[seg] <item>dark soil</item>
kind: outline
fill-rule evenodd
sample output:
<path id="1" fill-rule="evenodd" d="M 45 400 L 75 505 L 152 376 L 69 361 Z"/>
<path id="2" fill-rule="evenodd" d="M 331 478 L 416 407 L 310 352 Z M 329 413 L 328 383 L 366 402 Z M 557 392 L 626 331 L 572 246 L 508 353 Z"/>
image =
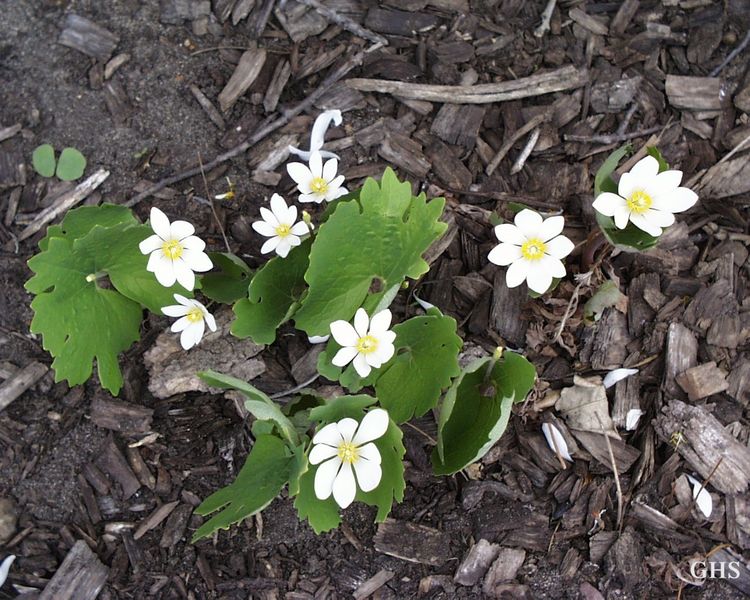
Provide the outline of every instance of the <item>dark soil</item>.
<path id="1" fill-rule="evenodd" d="M 141 341 L 123 357 L 126 401 L 154 409 L 152 437 L 136 448 L 152 479 L 127 498 L 120 483 L 90 474 L 111 441 L 121 451 L 146 436 L 107 431 L 90 420 L 91 400 L 108 396 L 94 381 L 72 390 L 49 373 L 0 414 L 0 497 L 13 498 L 17 523 L 0 556 L 18 555 L 0 598 L 34 598 L 53 576 L 76 540 L 84 540 L 110 570 L 99 599 L 177 598 L 345 598 L 382 569 L 395 574 L 373 598 L 483 598 L 482 581 L 471 587 L 454 584 L 453 575 L 469 549 L 480 539 L 526 550 L 525 561 L 505 590 L 510 598 L 670 598 L 739 598 L 745 595 L 726 581 L 710 580 L 702 587 L 682 585 L 674 570 L 723 543 L 747 558 L 750 540 L 745 489 L 738 515 L 726 516 L 728 496 L 710 487 L 717 516 L 708 522 L 680 513 L 672 483 L 681 472 L 695 472 L 683 462 L 664 464 L 676 451 L 651 425 L 671 398 L 685 395 L 664 377 L 669 363 L 665 337 L 669 324 L 687 322 L 698 343 L 698 364 L 714 361 L 728 374 L 748 366 L 748 192 L 725 198 L 702 196 L 700 205 L 677 220 L 687 224 L 653 260 L 615 253 L 585 241 L 595 227 L 590 208 L 593 175 L 607 153 L 622 143 L 567 141 L 562 134 L 593 136 L 617 132 L 629 106 L 601 113 L 597 86 L 482 106 L 482 128 L 450 143 L 431 127 L 441 105 L 435 102 L 423 115 L 386 94 L 345 94 L 340 83 L 336 102 L 345 103 L 344 126 L 332 131 L 328 139 L 354 138 L 340 154 L 350 185 L 394 161 L 379 142 L 361 143 L 360 130 L 384 118 L 384 137 L 408 137 L 417 147 L 393 166 L 431 196 L 446 195 L 458 225 L 458 235 L 416 289 L 459 321 L 464 339 L 489 351 L 498 344 L 521 348 L 537 367 L 541 382 L 529 402 L 519 407 L 504 438 L 470 475 L 439 479 L 430 474 L 430 445 L 418 430 L 435 430 L 431 417 L 405 428 L 407 489 L 404 503 L 393 507 L 393 519 L 430 526 L 448 535 L 450 558 L 439 567 L 405 561 L 375 550 L 374 510 L 356 505 L 345 511 L 343 528 L 318 537 L 298 519 L 290 500 L 281 496 L 258 517 L 192 546 L 188 539 L 203 519 L 190 513 L 200 500 L 233 480 L 253 441 L 232 400 L 195 393 L 158 401 L 149 394 L 142 356 L 166 325 L 164 318 L 148 316 Z M 8 213 L 13 188 L 22 188 L 20 203 L 0 233 L 0 364 L 52 363 L 37 337 L 29 334 L 31 296 L 22 289 L 40 233 L 17 246 L 15 238 L 54 193 L 30 167 L 31 150 L 42 143 L 80 148 L 92 169 L 104 166 L 112 175 L 86 202 L 126 202 L 143 185 L 209 160 L 240 141 L 266 118 L 262 100 L 278 60 L 289 59 L 295 73 L 307 60 L 343 45 L 347 51 L 369 44 L 334 25 L 294 43 L 273 13 L 257 43 L 270 53 L 259 78 L 225 115 L 226 131 L 213 124 L 188 89 L 193 83 L 214 103 L 251 39 L 263 2 L 235 26 L 209 15 L 209 32 L 201 35 L 202 18 L 164 23 L 169 6 L 201 7 L 198 0 L 13 0 L 0 7 L 0 129 L 20 122 L 22 131 L 0 144 L 0 156 L 20 156 L 27 162 L 25 183 L 8 185 L 0 178 L 0 222 Z M 736 101 L 707 116 L 671 106 L 664 87 L 665 74 L 707 76 L 741 42 L 750 23 L 750 2 L 641 2 L 622 35 L 593 33 L 568 16 L 576 8 L 609 24 L 619 9 L 619 2 L 559 2 L 544 38 L 532 35 L 546 2 L 513 0 L 419 1 L 338 0 L 324 3 L 388 37 L 389 44 L 348 75 L 454 85 L 475 73 L 479 83 L 502 81 L 570 64 L 589 69 L 592 84 L 644 76 L 627 133 L 662 126 L 657 143 L 667 159 L 690 178 L 718 162 L 748 130 L 748 116 Z M 642 363 L 636 394 L 645 413 L 636 432 L 623 435 L 642 457 L 621 479 L 625 498 L 624 529 L 631 541 L 592 560 L 590 498 L 602 489 L 603 530 L 616 533 L 617 498 L 610 469 L 589 456 L 563 472 L 538 440 L 546 393 L 572 384 L 573 372 L 588 375 Z M 579 250 L 567 261 L 571 274 L 594 270 L 591 282 L 578 288 L 572 275 L 544 300 L 507 292 L 502 271 L 484 260 L 492 244 L 489 210 L 505 215 L 515 195 L 535 207 L 564 212 Z M 237 199 L 217 204 L 233 250 L 254 266 L 264 263 L 259 241 L 249 226 L 272 191 L 293 189 L 282 165 L 272 170 L 283 175 L 276 189 L 262 184 L 253 171 L 272 148 L 264 143 L 207 174 L 209 196 L 227 191 L 226 175 L 237 185 Z M 112 78 L 127 103 L 113 110 L 96 75 L 103 63 L 56 42 L 69 12 L 84 16 L 120 37 L 114 53 L 131 55 Z M 485 161 L 533 114 L 529 110 L 565 96 L 573 98 L 579 111 L 561 126 L 544 125 L 540 138 L 545 144 L 515 176 L 509 172 L 528 136 L 522 136 L 491 178 L 484 174 Z M 684 315 L 694 292 L 721 281 L 722 267 L 733 275 L 729 303 L 737 313 L 736 343 L 723 345 Z M 192 221 L 213 249 L 222 249 L 221 235 L 205 202 L 204 181 L 193 177 L 136 206 L 144 220 L 151 204 Z M 253 383 L 270 393 L 294 387 L 290 367 L 307 349 L 306 341 L 288 335 L 262 355 L 268 370 Z M 689 403 L 707 407 L 743 444 L 748 440 L 747 383 Z M 602 281 L 614 275 L 630 299 L 627 315 L 606 316 L 594 327 L 583 323 L 582 306 Z M 633 280 L 652 273 L 666 300 L 635 327 Z M 280 96 L 282 110 L 304 99 L 347 54 L 329 67 L 288 83 Z M 720 71 L 730 97 L 748 91 L 747 50 Z M 432 24 L 414 36 L 392 34 L 404 15 L 376 18 L 374 8 L 410 10 Z M 631 511 L 636 499 L 673 518 L 682 538 L 657 529 Z M 268 138 L 294 133 L 302 147 L 319 105 Z M 466 501 L 471 484 L 499 481 L 519 496 L 487 493 L 475 504 Z M 156 508 L 177 501 L 171 516 L 136 540 L 133 533 Z M 551 342 L 575 293 L 581 297 L 558 342 Z M 436 168 L 446 156 L 463 164 L 467 175 Z M 414 156 L 431 164 L 426 176 L 414 175 Z M 507 44 L 488 54 L 474 50 L 507 38 Z M 214 14 L 232 1 L 214 0 Z M 650 137 L 633 138 L 636 150 Z"/>

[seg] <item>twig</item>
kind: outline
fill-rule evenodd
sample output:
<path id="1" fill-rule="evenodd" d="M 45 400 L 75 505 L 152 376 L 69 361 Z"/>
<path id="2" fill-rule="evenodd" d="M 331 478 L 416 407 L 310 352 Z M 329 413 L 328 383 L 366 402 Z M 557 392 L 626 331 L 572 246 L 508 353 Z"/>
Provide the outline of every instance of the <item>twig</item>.
<path id="1" fill-rule="evenodd" d="M 18 241 L 23 241 L 36 233 L 58 216 L 82 201 L 87 197 L 105 181 L 109 176 L 109 171 L 101 168 L 94 173 L 76 187 L 58 197 L 52 205 L 40 212 L 30 224 L 22 231 L 18 237 Z"/>
<path id="2" fill-rule="evenodd" d="M 221 222 L 215 209 L 214 201 L 211 198 L 200 154 L 198 154 L 198 160 L 201 171 L 201 175 L 204 185 L 206 196 L 214 218 L 222 236 L 226 248 L 228 253 L 231 253 L 231 248 Z"/>
<path id="3" fill-rule="evenodd" d="M 311 106 L 337 82 L 355 67 L 360 64 L 366 54 L 377 49 L 381 46 L 377 44 L 359 52 L 341 65 L 327 76 L 317 89 L 306 98 L 274 120 L 266 119 L 256 131 L 243 142 L 205 164 L 203 168 L 210 170 L 243 153 L 270 134 L 286 124 L 293 118 Z M 201 167 L 193 167 L 163 179 L 135 196 L 125 203 L 125 206 L 132 207 L 144 199 L 154 194 L 164 188 L 200 173 Z"/>
<path id="4" fill-rule="evenodd" d="M 535 116 L 512 134 L 510 138 L 506 141 L 495 156 L 485 168 L 485 172 L 488 176 L 491 175 L 516 142 L 528 133 L 540 126 L 541 124 L 550 119 L 550 114 L 546 112 Z"/>
<path id="5" fill-rule="evenodd" d="M 697 499 L 700 494 L 708 483 L 716 471 L 723 461 L 724 457 L 722 455 L 712 470 L 709 474 L 701 484 L 697 492 L 693 494 L 693 497 Z"/>
<path id="6" fill-rule="evenodd" d="M 245 51 L 249 50 L 254 49 L 254 47 L 242 46 L 215 46 L 217 47 L 212 47 L 201 49 L 191 52 L 189 56 L 195 56 L 210 52 L 224 50 L 240 50 Z"/>
<path id="7" fill-rule="evenodd" d="M 621 485 L 613 450 L 611 442 L 605 430 L 600 417 L 597 413 L 596 416 L 606 443 L 615 481 L 617 494 L 617 528 L 620 529 L 622 521 L 623 511 L 623 497 Z"/>
<path id="8" fill-rule="evenodd" d="M 537 126 L 531 133 L 527 142 L 511 168 L 510 174 L 515 174 L 521 171 L 524 165 L 537 143 L 540 135 L 541 129 Z"/>
<path id="9" fill-rule="evenodd" d="M 660 125 L 629 133 L 622 133 L 588 136 L 569 134 L 565 134 L 563 138 L 567 141 L 604 144 L 612 144 L 618 142 L 637 138 L 652 134 L 662 130 L 663 126 Z"/>
<path id="10" fill-rule="evenodd" d="M 579 280 L 577 285 L 572 294 L 565 312 L 558 328 L 556 334 L 551 343 L 554 344 L 561 340 L 561 337 L 568 319 L 574 314 L 578 306 L 580 289 L 584 284 L 589 285 L 591 280 L 592 270 L 577 276 Z"/>
<path id="11" fill-rule="evenodd" d="M 285 397 L 293 394 L 305 388 L 314 382 L 319 376 L 317 373 L 315 375 L 306 381 L 288 390 L 268 396 L 272 399 L 277 399 Z"/>
<path id="12" fill-rule="evenodd" d="M 335 10 L 324 5 L 318 0 L 298 0 L 298 2 L 314 9 L 321 15 L 329 21 L 334 23 L 349 31 L 359 37 L 384 46 L 388 45 L 388 40 L 382 36 L 375 33 L 363 27 L 351 19 L 336 12 Z"/>
<path id="13" fill-rule="evenodd" d="M 556 5 L 556 0 L 548 0 L 547 4 L 541 16 L 542 20 L 540 24 L 534 31 L 534 35 L 539 38 L 543 37 L 546 32 L 550 29 L 550 23 L 553 12 Z"/>
<path id="14" fill-rule="evenodd" d="M 428 440 L 430 441 L 430 443 L 436 446 L 437 445 L 437 441 L 428 434 L 422 430 L 411 423 L 409 422 L 405 422 L 404 424 L 410 427 L 422 435 Z"/>
<path id="15" fill-rule="evenodd" d="M 727 56 L 723 62 L 710 72 L 710 77 L 715 77 L 738 55 L 750 44 L 750 28 L 746 33 L 746 34 L 741 43 Z"/>
<path id="16" fill-rule="evenodd" d="M 628 127 L 638 107 L 638 103 L 634 101 L 631 105 L 623 120 L 618 128 L 616 133 L 619 135 L 625 134 Z"/>

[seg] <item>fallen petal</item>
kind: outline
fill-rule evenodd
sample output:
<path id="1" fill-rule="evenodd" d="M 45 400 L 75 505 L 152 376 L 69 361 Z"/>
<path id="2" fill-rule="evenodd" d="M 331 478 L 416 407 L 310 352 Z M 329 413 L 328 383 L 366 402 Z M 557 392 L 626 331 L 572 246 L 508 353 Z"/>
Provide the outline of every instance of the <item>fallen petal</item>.
<path id="1" fill-rule="evenodd" d="M 542 423 L 542 431 L 549 446 L 556 455 L 559 454 L 564 459 L 570 462 L 574 462 L 571 456 L 570 456 L 567 444 L 562 434 L 557 427 L 550 423 Z"/>
<path id="2" fill-rule="evenodd" d="M 639 372 L 638 369 L 628 368 L 621 368 L 610 371 L 604 378 L 603 384 L 605 388 L 609 388 L 616 384 L 619 381 Z"/>
<path id="3" fill-rule="evenodd" d="M 626 418 L 626 430 L 629 431 L 635 430 L 641 417 L 645 413 L 640 409 L 632 409 L 627 412 Z"/>
<path id="4" fill-rule="evenodd" d="M 687 477 L 693 487 L 693 497 L 698 507 L 706 518 L 710 518 L 713 508 L 713 502 L 709 492 L 705 488 L 701 486 L 701 482 L 688 474 Z"/>
<path id="5" fill-rule="evenodd" d="M 2 587 L 6 580 L 11 566 L 16 557 L 15 555 L 9 555 L 0 565 L 0 587 Z"/>

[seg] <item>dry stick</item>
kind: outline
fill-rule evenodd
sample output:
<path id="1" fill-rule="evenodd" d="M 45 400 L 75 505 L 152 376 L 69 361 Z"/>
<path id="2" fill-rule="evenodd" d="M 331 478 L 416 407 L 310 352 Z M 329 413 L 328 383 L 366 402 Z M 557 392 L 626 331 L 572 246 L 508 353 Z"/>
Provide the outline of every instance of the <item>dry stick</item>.
<path id="1" fill-rule="evenodd" d="M 541 16 L 542 20 L 540 24 L 534 31 L 534 35 L 540 38 L 544 36 L 545 32 L 550 29 L 550 23 L 553 12 L 556 5 L 556 0 L 548 0 L 547 4 Z"/>
<path id="2" fill-rule="evenodd" d="M 231 254 L 231 248 L 225 233 L 224 229 L 216 211 L 213 201 L 210 195 L 202 161 L 200 154 L 198 154 L 198 159 L 207 199 L 216 223 L 221 233 L 227 252 Z"/>
<path id="3" fill-rule="evenodd" d="M 253 32 L 256 39 L 259 39 L 263 33 L 270 17 L 271 12 L 275 3 L 275 0 L 266 0 L 258 15 L 257 21 L 255 23 Z"/>
<path id="4" fill-rule="evenodd" d="M 706 478 L 701 484 L 697 492 L 693 496 L 695 502 L 700 494 L 700 492 L 704 490 L 706 486 L 716 471 L 723 461 L 724 457 L 722 456 L 709 474 Z"/>
<path id="5" fill-rule="evenodd" d="M 537 143 L 540 135 L 541 129 L 538 127 L 532 131 L 526 144 L 514 163 L 510 171 L 511 176 L 521 171 L 524 165 Z"/>
<path id="6" fill-rule="evenodd" d="M 569 134 L 564 134 L 564 139 L 567 141 L 606 144 L 610 144 L 637 138 L 656 133 L 664 128 L 660 125 L 629 133 L 620 133 L 588 136 Z"/>
<path id="7" fill-rule="evenodd" d="M 94 173 L 76 187 L 58 197 L 53 204 L 39 213 L 35 218 L 18 236 L 18 240 L 22 241 L 35 234 L 51 221 L 86 198 L 108 178 L 110 173 L 106 169 L 100 168 Z"/>
<path id="8" fill-rule="evenodd" d="M 620 529 L 623 515 L 623 495 L 616 463 L 610 439 L 605 430 L 600 417 L 597 413 L 596 416 L 606 443 L 615 481 L 617 494 L 617 528 Z"/>
<path id="9" fill-rule="evenodd" d="M 487 176 L 491 175 L 516 142 L 528 133 L 537 128 L 543 123 L 551 118 L 550 114 L 546 112 L 534 117 L 513 133 L 509 139 L 503 145 L 495 156 L 490 162 L 485 169 Z"/>
<path id="10" fill-rule="evenodd" d="M 726 58 L 721 64 L 711 71 L 710 76 L 715 77 L 738 55 L 750 44 L 750 28 L 746 33 L 746 34 L 742 41 Z"/>
<path id="11" fill-rule="evenodd" d="M 305 5 L 314 9 L 323 17 L 349 31 L 358 37 L 366 39 L 374 43 L 378 43 L 384 46 L 389 45 L 386 38 L 371 31 L 363 27 L 348 17 L 339 14 L 334 10 L 324 5 L 318 0 L 296 0 L 301 4 Z"/>
<path id="12" fill-rule="evenodd" d="M 365 50 L 360 51 L 327 76 L 317 89 L 306 98 L 274 120 L 266 119 L 262 125 L 250 136 L 243 142 L 205 164 L 204 168 L 209 171 L 229 160 L 241 154 L 273 132 L 285 125 L 293 118 L 311 106 L 337 82 L 363 60 L 364 56 L 380 47 L 376 44 Z M 135 196 L 125 203 L 125 206 L 132 207 L 144 199 L 169 186 L 200 173 L 201 166 L 188 169 L 163 179 Z"/>

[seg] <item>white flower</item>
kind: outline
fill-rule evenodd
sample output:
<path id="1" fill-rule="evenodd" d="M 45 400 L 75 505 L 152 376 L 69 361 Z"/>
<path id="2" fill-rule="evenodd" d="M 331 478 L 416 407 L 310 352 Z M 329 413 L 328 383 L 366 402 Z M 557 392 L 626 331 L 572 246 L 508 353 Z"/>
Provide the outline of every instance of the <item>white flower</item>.
<path id="1" fill-rule="evenodd" d="M 355 314 L 353 327 L 348 321 L 338 320 L 330 324 L 330 330 L 336 342 L 342 346 L 332 360 L 334 366 L 343 367 L 353 361 L 354 367 L 360 377 L 367 377 L 370 373 L 372 368 L 378 368 L 392 357 L 395 351 L 393 343 L 396 336 L 395 332 L 389 330 L 392 316 L 390 310 L 386 309 L 381 311 L 373 316 L 371 322 L 364 308 L 359 308 Z"/>
<path id="2" fill-rule="evenodd" d="M 622 175 L 618 185 L 618 193 L 604 192 L 597 196 L 593 204 L 594 209 L 606 216 L 613 217 L 617 228 L 624 229 L 629 221 L 638 228 L 655 237 L 661 236 L 662 228 L 672 225 L 675 221 L 674 214 L 688 210 L 698 201 L 697 193 L 685 187 L 679 187 L 682 177 L 682 172 L 678 170 L 670 170 L 658 173 L 659 163 L 653 156 L 647 156 L 638 162 L 629 172 Z"/>
<path id="3" fill-rule="evenodd" d="M 0 587 L 2 587 L 6 580 L 11 566 L 16 558 L 15 554 L 7 556 L 0 565 Z"/>
<path id="4" fill-rule="evenodd" d="M 506 275 L 506 283 L 509 288 L 517 287 L 525 280 L 532 291 L 542 294 L 548 290 L 554 278 L 561 278 L 565 276 L 566 270 L 561 260 L 573 250 L 574 245 L 567 237 L 560 235 L 564 226 L 564 217 L 554 216 L 543 220 L 540 214 L 528 209 L 524 209 L 515 215 L 514 224 L 507 223 L 496 226 L 494 232 L 501 243 L 491 250 L 488 256 L 490 262 L 502 266 L 509 265 Z"/>
<path id="5" fill-rule="evenodd" d="M 342 122 L 342 114 L 340 110 L 327 110 L 320 114 L 316 119 L 313 125 L 310 142 L 310 151 L 305 151 L 290 145 L 288 148 L 290 152 L 298 156 L 303 160 L 309 160 L 312 152 L 319 151 L 322 157 L 328 157 L 338 158 L 337 154 L 322 150 L 321 149 L 324 143 L 325 134 L 332 121 L 338 127 Z"/>
<path id="6" fill-rule="evenodd" d="M 372 442 L 385 434 L 389 424 L 389 417 L 385 410 L 377 408 L 367 413 L 360 423 L 351 418 L 345 418 L 335 423 L 330 423 L 318 431 L 312 440 L 313 446 L 308 459 L 312 465 L 320 464 L 315 475 L 314 484 L 315 495 L 318 499 L 325 500 L 333 494 L 334 499 L 341 508 L 347 508 L 355 498 L 357 486 L 365 492 L 373 491 L 378 485 L 382 477 L 381 456 L 377 446 Z"/>
<path id="7" fill-rule="evenodd" d="M 701 483 L 700 481 L 688 474 L 687 477 L 693 487 L 693 498 L 695 501 L 697 506 L 706 518 L 710 518 L 713 507 L 713 501 L 710 494 Z"/>
<path id="8" fill-rule="evenodd" d="M 205 252 L 205 242 L 193 235 L 195 230 L 192 224 L 182 220 L 177 220 L 170 224 L 168 217 L 156 207 L 151 207 L 149 223 L 155 234 L 140 242 L 139 249 L 144 254 L 150 254 L 146 270 L 154 273 L 159 283 L 166 287 L 171 287 L 177 280 L 185 289 L 192 291 L 195 285 L 195 272 L 207 272 L 214 266 Z"/>
<path id="9" fill-rule="evenodd" d="M 180 304 L 167 306 L 161 309 L 164 314 L 173 317 L 181 317 L 171 325 L 171 332 L 181 332 L 180 341 L 183 349 L 188 350 L 199 343 L 203 336 L 206 322 L 212 331 L 216 331 L 217 327 L 214 317 L 210 314 L 203 304 L 196 300 L 187 298 L 178 294 L 174 294 L 174 298 Z"/>
<path id="10" fill-rule="evenodd" d="M 299 246 L 301 242 L 300 236 L 303 236 L 309 232 L 308 226 L 302 221 L 295 223 L 297 215 L 297 208 L 293 205 L 288 207 L 282 197 L 277 194 L 273 194 L 270 202 L 271 210 L 261 206 L 260 210 L 263 220 L 252 223 L 253 229 L 262 235 L 270 238 L 262 246 L 261 253 L 265 254 L 274 251 L 282 258 L 287 256 L 292 247 Z"/>
<path id="11" fill-rule="evenodd" d="M 289 163 L 286 168 L 290 176 L 297 184 L 297 188 L 301 193 L 299 199 L 301 203 L 312 202 L 320 203 L 324 201 L 331 201 L 347 193 L 347 189 L 341 185 L 345 179 L 343 175 L 336 175 L 339 161 L 335 158 L 331 158 L 323 165 L 320 151 L 313 151 L 310 156 L 309 167 L 302 163 Z"/>
<path id="12" fill-rule="evenodd" d="M 541 428 L 549 447 L 555 454 L 568 461 L 573 463 L 573 460 L 569 452 L 567 444 L 564 437 L 557 427 L 550 423 L 543 423 Z"/>

